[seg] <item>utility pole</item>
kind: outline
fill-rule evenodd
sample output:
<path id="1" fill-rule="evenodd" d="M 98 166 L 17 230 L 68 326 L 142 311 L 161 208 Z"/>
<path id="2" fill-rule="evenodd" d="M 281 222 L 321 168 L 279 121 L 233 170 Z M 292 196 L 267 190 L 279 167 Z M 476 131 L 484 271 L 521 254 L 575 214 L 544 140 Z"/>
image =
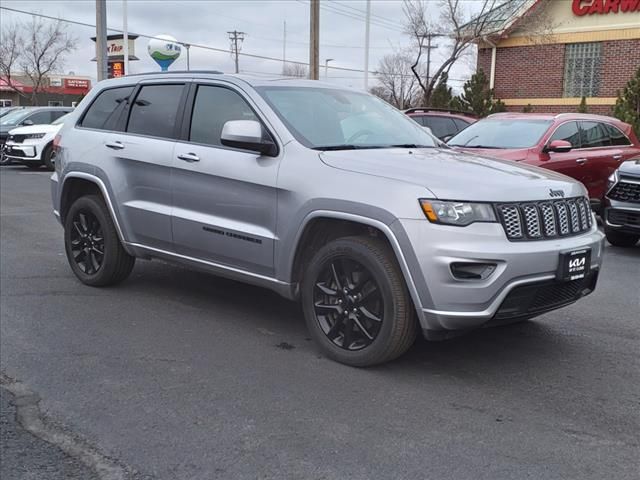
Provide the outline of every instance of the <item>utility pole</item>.
<path id="1" fill-rule="evenodd" d="M 311 0 L 310 5 L 310 37 L 309 78 L 313 80 L 319 80 L 319 32 L 320 0 Z"/>
<path id="2" fill-rule="evenodd" d="M 364 70 L 364 87 L 365 91 L 368 91 L 369 61 L 370 37 L 370 28 L 371 6 L 371 0 L 367 0 L 366 7 L 366 15 L 365 38 L 365 47 Z"/>
<path id="3" fill-rule="evenodd" d="M 123 0 L 123 42 L 124 70 L 125 76 L 129 74 L 129 55 L 128 32 L 128 28 L 127 5 L 127 0 Z"/>
<path id="4" fill-rule="evenodd" d="M 283 61 L 282 68 L 284 73 L 286 66 L 286 42 L 287 32 L 286 25 L 286 21 L 287 20 L 283 21 L 283 57 L 282 55 Z"/>
<path id="5" fill-rule="evenodd" d="M 238 42 L 242 43 L 246 34 L 245 32 L 241 32 L 236 30 L 232 31 L 228 31 L 229 38 L 231 42 L 231 48 L 232 54 L 235 58 L 235 74 L 239 73 L 239 52 L 242 46 L 238 47 Z"/>
<path id="6" fill-rule="evenodd" d="M 96 0 L 96 49 L 97 71 L 97 77 L 98 81 L 107 79 L 108 75 L 107 52 L 107 42 L 106 19 L 106 0 Z"/>
<path id="7" fill-rule="evenodd" d="M 430 71 L 431 51 L 439 47 L 436 45 L 432 45 L 432 40 L 433 38 L 441 36 L 441 34 L 426 33 L 423 37 L 427 39 L 427 45 L 422 47 L 422 48 L 427 50 L 427 62 L 426 83 L 428 89 L 430 81 Z M 430 100 L 429 98 L 424 100 Z"/>

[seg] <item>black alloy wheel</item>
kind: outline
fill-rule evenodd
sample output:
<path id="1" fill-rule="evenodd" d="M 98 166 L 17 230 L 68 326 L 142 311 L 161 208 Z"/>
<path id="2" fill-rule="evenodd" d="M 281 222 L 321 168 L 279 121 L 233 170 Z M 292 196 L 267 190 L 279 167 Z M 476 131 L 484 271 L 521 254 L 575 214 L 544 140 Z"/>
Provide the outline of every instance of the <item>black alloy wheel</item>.
<path id="1" fill-rule="evenodd" d="M 352 259 L 344 257 L 338 257 L 327 263 L 320 274 L 314 290 L 314 305 L 315 315 L 321 329 L 330 341 L 342 349 L 354 351 L 368 347 L 377 337 L 381 329 L 384 318 L 384 301 L 379 287 L 370 272 L 360 263 Z"/>
<path id="2" fill-rule="evenodd" d="M 78 210 L 74 216 L 72 221 L 73 229 L 70 233 L 70 239 L 71 251 L 74 260 L 82 272 L 88 275 L 95 275 L 100 269 L 104 261 L 104 255 L 105 247 L 103 231 L 99 221 L 93 213 L 87 210 Z"/>

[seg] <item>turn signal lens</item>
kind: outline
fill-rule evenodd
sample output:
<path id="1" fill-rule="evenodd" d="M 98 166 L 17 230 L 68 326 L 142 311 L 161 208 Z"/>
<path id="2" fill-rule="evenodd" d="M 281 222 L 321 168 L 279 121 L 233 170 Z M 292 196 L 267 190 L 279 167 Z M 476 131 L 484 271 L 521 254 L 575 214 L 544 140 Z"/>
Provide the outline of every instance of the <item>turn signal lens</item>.
<path id="1" fill-rule="evenodd" d="M 466 226 L 475 222 L 496 222 L 497 220 L 492 204 L 451 201 L 428 200 L 421 199 L 420 204 L 425 216 L 433 223 L 438 223 L 459 226 Z"/>

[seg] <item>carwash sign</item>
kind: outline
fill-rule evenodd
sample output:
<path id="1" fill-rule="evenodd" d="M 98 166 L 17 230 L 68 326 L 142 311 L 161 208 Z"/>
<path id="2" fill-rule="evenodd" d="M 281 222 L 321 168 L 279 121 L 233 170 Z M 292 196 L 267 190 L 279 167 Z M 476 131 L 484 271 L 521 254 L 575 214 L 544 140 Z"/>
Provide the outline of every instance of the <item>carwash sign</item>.
<path id="1" fill-rule="evenodd" d="M 623 13 L 640 12 L 640 0 L 573 0 L 572 6 L 573 12 L 576 16 L 581 16 L 597 14 Z"/>

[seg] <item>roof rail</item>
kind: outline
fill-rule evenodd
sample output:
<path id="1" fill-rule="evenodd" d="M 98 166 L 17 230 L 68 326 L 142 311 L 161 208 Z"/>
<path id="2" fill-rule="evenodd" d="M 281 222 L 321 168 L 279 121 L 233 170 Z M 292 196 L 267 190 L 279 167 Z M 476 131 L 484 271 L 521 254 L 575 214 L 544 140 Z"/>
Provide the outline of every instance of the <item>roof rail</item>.
<path id="1" fill-rule="evenodd" d="M 474 117 L 478 116 L 472 112 L 467 112 L 459 110 L 442 108 L 422 107 L 413 107 L 415 108 L 410 108 L 403 111 L 405 114 L 435 112 L 442 112 L 455 114 L 459 114 Z"/>
<path id="2" fill-rule="evenodd" d="M 224 72 L 215 70 L 177 70 L 175 71 L 171 71 L 149 72 L 144 72 L 126 75 L 129 77 L 136 76 L 152 75 L 163 74 L 224 74 Z"/>

